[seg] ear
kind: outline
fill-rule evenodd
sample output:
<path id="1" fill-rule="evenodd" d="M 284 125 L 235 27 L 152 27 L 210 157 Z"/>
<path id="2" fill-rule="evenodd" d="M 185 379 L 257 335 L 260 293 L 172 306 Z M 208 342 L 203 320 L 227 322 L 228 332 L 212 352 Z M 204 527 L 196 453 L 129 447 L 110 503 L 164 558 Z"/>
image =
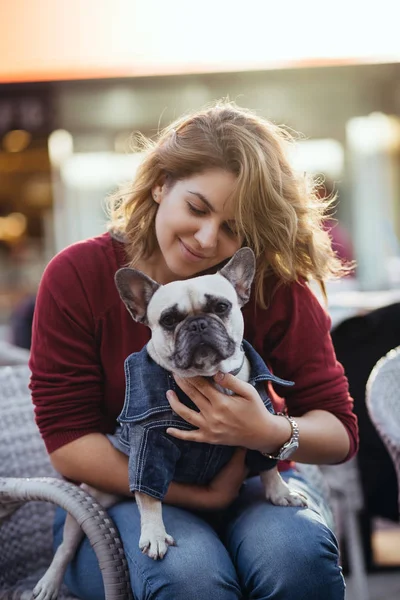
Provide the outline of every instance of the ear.
<path id="1" fill-rule="evenodd" d="M 160 286 L 159 284 L 140 271 L 126 267 L 118 270 L 115 275 L 115 282 L 120 296 L 134 320 L 142 323 L 147 324 L 147 307 L 152 297 Z"/>
<path id="2" fill-rule="evenodd" d="M 157 204 L 160 204 L 164 193 L 165 185 L 165 177 L 164 177 L 158 181 L 152 188 L 151 191 L 153 199 Z"/>
<path id="3" fill-rule="evenodd" d="M 236 291 L 239 301 L 240 306 L 246 304 L 250 297 L 252 283 L 255 273 L 256 262 L 254 253 L 250 248 L 245 247 L 238 250 L 230 260 L 219 272 L 219 274 L 225 277 L 232 284 Z"/>

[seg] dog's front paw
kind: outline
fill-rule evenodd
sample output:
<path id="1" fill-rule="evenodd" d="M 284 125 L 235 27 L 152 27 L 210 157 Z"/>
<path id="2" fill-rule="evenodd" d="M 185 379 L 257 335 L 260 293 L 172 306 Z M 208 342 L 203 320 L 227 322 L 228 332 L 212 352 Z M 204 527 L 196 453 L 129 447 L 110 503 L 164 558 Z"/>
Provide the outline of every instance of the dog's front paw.
<path id="1" fill-rule="evenodd" d="M 168 535 L 165 529 L 159 530 L 149 529 L 151 528 L 145 528 L 140 535 L 139 546 L 142 552 L 154 560 L 163 559 L 167 551 L 169 546 L 175 545 L 175 542 L 172 536 Z"/>
<path id="2" fill-rule="evenodd" d="M 31 598 L 34 600 L 56 600 L 58 596 L 59 591 L 62 581 L 62 574 L 60 578 L 56 573 L 48 571 L 38 583 L 34 589 Z"/>
<path id="3" fill-rule="evenodd" d="M 275 467 L 270 470 L 262 472 L 260 475 L 264 485 L 266 499 L 275 505 L 282 506 L 288 506 L 307 507 L 308 503 L 307 498 L 302 494 L 291 489 L 289 485 L 284 481 Z"/>
<path id="4" fill-rule="evenodd" d="M 307 507 L 308 505 L 307 498 L 303 495 L 295 491 L 290 489 L 290 487 L 285 484 L 286 489 L 281 488 L 278 490 L 271 491 L 266 493 L 266 499 L 269 500 L 272 504 L 280 506 L 288 506 Z"/>

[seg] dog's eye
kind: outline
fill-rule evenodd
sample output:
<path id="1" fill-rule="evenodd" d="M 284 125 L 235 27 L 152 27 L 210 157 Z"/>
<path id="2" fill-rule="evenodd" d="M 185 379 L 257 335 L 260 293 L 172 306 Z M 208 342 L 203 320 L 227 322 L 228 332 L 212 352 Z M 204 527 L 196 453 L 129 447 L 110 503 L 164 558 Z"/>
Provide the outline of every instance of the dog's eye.
<path id="1" fill-rule="evenodd" d="M 218 302 L 215 306 L 215 313 L 218 315 L 222 315 L 226 313 L 229 308 L 229 306 L 227 303 L 223 302 Z"/>
<path id="2" fill-rule="evenodd" d="M 167 314 L 162 317 L 160 321 L 160 324 L 167 329 L 171 329 L 172 328 L 177 324 L 178 320 L 177 316 L 171 314 Z"/>

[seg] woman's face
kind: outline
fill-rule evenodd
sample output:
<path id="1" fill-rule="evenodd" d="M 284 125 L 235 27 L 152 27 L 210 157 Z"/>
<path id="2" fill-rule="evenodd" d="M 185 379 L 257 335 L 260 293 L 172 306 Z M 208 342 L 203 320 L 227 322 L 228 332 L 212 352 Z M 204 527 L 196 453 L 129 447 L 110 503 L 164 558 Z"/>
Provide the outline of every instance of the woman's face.
<path id="1" fill-rule="evenodd" d="M 166 184 L 155 186 L 152 191 L 154 200 L 159 204 L 155 224 L 157 238 L 161 255 L 159 257 L 158 280 L 162 283 L 176 279 L 189 278 L 202 271 L 212 268 L 233 255 L 241 247 L 241 241 L 236 234 L 235 219 L 232 204 L 232 197 L 236 181 L 235 175 L 222 169 L 214 169 L 175 182 L 171 187 Z"/>

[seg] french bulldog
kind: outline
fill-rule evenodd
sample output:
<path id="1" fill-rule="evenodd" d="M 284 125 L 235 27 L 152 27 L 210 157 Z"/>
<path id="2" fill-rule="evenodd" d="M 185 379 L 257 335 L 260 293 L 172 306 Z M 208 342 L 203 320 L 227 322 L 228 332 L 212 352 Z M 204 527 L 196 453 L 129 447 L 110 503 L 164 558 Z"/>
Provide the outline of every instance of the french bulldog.
<path id="1" fill-rule="evenodd" d="M 164 394 L 174 383 L 172 373 L 185 377 L 201 376 L 211 378 L 218 372 L 234 374 L 244 381 L 251 381 L 252 366 L 243 344 L 244 323 L 241 309 L 249 299 L 255 271 L 255 258 L 251 248 L 241 248 L 218 273 L 160 285 L 138 270 L 126 267 L 116 271 L 115 280 L 120 296 L 134 320 L 147 325 L 151 330 L 151 338 L 144 350 L 131 356 L 136 363 L 125 362 L 127 389 L 124 408 L 120 416 L 118 434 L 108 438 L 116 447 L 130 456 L 130 487 L 135 496 L 141 519 L 140 549 L 152 559 L 162 559 L 170 546 L 175 544 L 173 537 L 166 532 L 162 515 L 162 499 L 171 480 L 188 481 L 204 483 L 204 459 L 198 452 L 206 447 L 208 459 L 208 479 L 232 457 L 235 448 L 217 446 L 219 464 L 213 465 L 209 445 L 182 441 L 164 433 L 169 426 L 191 428 L 188 424 L 173 413 Z M 34 589 L 33 595 L 36 600 L 56 598 L 68 563 L 72 558 L 83 535 L 79 526 L 69 514 L 65 523 L 62 543 L 58 548 L 49 569 Z M 281 477 L 276 467 L 276 461 L 265 459 L 260 453 L 252 452 L 268 462 L 258 470 L 264 487 L 266 500 L 281 506 L 307 506 L 306 499 L 288 486 Z M 129 440 L 139 435 L 132 432 L 135 427 L 150 434 L 156 448 L 149 446 L 146 460 L 143 451 L 143 439 L 139 439 L 141 455 L 140 469 L 136 468 L 138 449 L 130 444 Z M 82 488 L 91 494 L 106 509 L 122 498 L 102 492 L 82 483 Z M 264 380 L 258 389 L 267 407 L 273 412 L 272 406 L 266 394 L 264 384 L 266 379 L 283 383 L 289 383 L 274 377 L 264 365 L 266 376 L 254 378 Z M 142 481 L 133 480 L 138 471 L 144 472 Z M 197 453 L 192 463 L 188 445 Z M 211 380 L 223 393 L 232 394 Z M 158 387 L 161 379 L 164 387 Z M 133 399 L 133 387 L 137 395 Z"/>

